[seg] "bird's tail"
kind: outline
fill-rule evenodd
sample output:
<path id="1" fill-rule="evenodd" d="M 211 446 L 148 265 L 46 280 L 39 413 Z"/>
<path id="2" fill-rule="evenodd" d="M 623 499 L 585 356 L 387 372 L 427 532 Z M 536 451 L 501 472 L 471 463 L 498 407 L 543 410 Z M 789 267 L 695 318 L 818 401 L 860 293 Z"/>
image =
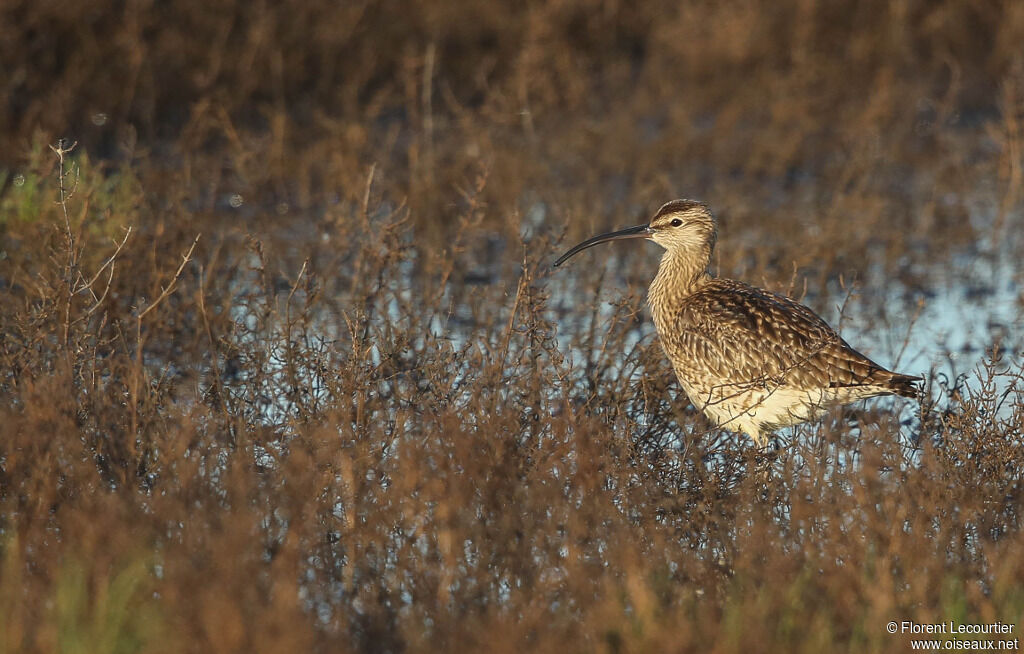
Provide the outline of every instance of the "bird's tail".
<path id="1" fill-rule="evenodd" d="M 886 385 L 892 393 L 903 397 L 912 398 L 918 398 L 921 392 L 918 383 L 922 381 L 922 377 L 905 375 L 897 373 L 891 373 L 890 377 L 887 381 Z"/>

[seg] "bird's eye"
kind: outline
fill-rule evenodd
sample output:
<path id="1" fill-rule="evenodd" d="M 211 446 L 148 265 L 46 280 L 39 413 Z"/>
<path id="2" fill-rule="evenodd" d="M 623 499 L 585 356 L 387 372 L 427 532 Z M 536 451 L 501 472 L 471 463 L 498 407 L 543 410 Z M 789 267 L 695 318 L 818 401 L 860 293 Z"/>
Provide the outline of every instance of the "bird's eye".
<path id="1" fill-rule="evenodd" d="M 682 220 L 678 218 L 676 218 L 671 221 L 671 226 L 676 227 L 682 225 Z"/>

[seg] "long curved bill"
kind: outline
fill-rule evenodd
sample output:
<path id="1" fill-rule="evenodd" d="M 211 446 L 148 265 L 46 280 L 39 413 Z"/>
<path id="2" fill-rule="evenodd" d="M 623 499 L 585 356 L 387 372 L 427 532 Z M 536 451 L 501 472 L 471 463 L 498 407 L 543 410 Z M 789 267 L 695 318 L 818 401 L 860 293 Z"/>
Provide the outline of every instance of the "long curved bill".
<path id="1" fill-rule="evenodd" d="M 586 240 L 573 247 L 554 262 L 553 266 L 558 267 L 568 259 L 578 253 L 593 246 L 609 241 L 642 238 L 649 238 L 652 232 L 648 224 L 643 224 L 617 231 L 596 236 Z"/>

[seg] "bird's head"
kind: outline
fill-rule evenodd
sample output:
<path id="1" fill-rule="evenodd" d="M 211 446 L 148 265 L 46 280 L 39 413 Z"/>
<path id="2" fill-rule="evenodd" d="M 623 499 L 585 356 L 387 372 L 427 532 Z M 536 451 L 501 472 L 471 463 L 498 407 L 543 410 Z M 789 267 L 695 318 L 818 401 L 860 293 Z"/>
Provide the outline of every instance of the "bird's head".
<path id="1" fill-rule="evenodd" d="M 670 252 L 710 258 L 717 236 L 715 219 L 705 204 L 692 200 L 681 199 L 668 202 L 662 206 L 648 223 L 609 233 L 598 235 L 580 243 L 568 251 L 553 264 L 557 267 L 577 253 L 600 243 L 615 240 L 642 238 L 654 241 Z"/>

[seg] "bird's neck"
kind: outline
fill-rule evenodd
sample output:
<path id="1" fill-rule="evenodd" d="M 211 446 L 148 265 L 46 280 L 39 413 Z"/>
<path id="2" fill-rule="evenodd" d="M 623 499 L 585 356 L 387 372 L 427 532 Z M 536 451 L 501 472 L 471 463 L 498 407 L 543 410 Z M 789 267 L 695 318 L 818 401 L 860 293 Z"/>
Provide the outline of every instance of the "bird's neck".
<path id="1" fill-rule="evenodd" d="M 697 255 L 692 252 L 684 252 L 667 250 L 661 260 L 658 272 L 649 289 L 649 301 L 656 323 L 660 324 L 669 317 L 668 313 L 682 301 L 710 279 L 708 271 L 710 260 L 710 252 Z"/>

